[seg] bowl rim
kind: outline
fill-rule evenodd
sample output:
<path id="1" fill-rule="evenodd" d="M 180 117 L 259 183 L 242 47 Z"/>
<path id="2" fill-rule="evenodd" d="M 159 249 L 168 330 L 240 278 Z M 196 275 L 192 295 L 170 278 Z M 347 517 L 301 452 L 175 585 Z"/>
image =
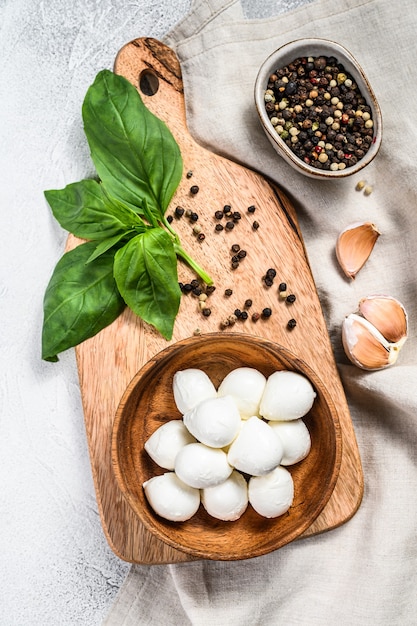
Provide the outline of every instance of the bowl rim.
<path id="1" fill-rule="evenodd" d="M 379 150 L 382 140 L 383 127 L 381 109 L 375 94 L 362 67 L 349 50 L 342 45 L 332 40 L 324 38 L 302 38 L 287 42 L 268 55 L 259 68 L 254 85 L 254 95 L 255 105 L 263 128 L 269 140 L 280 155 L 295 169 L 312 178 L 327 179 L 342 179 L 357 173 L 373 161 Z M 375 127 L 373 142 L 365 156 L 354 165 L 341 170 L 334 171 L 317 169 L 305 163 L 298 157 L 291 150 L 277 134 L 272 125 L 265 109 L 264 96 L 269 75 L 277 68 L 277 61 L 283 66 L 300 56 L 311 56 L 315 54 L 331 53 L 340 62 L 345 65 L 348 72 L 353 76 L 372 111 L 372 117 Z"/>
<path id="2" fill-rule="evenodd" d="M 134 513 L 149 532 L 162 542 L 180 551 L 198 558 L 214 560 L 241 560 L 265 554 L 279 548 L 296 539 L 313 523 L 324 509 L 334 490 L 338 479 L 342 457 L 342 449 L 343 445 L 339 417 L 330 392 L 319 377 L 305 361 L 299 358 L 287 348 L 273 341 L 260 337 L 243 333 L 228 333 L 227 338 L 261 343 L 265 347 L 282 353 L 284 357 L 291 360 L 295 365 L 296 370 L 308 377 L 312 382 L 317 381 L 320 385 L 320 391 L 330 414 L 334 430 L 335 446 L 334 464 L 331 470 L 327 489 L 322 492 L 316 501 L 313 514 L 306 517 L 303 523 L 299 524 L 288 541 L 275 542 L 273 546 L 267 542 L 254 548 L 247 557 L 238 547 L 225 553 L 222 549 L 216 552 L 189 546 L 176 540 L 167 532 L 161 530 L 158 525 L 149 521 L 147 515 L 142 511 L 137 497 L 132 496 L 119 460 L 119 436 L 124 420 L 124 408 L 132 392 L 143 376 L 147 375 L 162 358 L 169 357 L 172 352 L 179 347 L 185 349 L 200 341 L 224 339 L 224 333 L 214 332 L 195 337 L 189 337 L 168 346 L 157 353 L 142 366 L 131 380 L 124 392 L 117 408 L 112 431 L 111 446 L 111 457 L 114 476 L 123 496 Z M 152 512 L 151 518 L 157 515 Z"/>

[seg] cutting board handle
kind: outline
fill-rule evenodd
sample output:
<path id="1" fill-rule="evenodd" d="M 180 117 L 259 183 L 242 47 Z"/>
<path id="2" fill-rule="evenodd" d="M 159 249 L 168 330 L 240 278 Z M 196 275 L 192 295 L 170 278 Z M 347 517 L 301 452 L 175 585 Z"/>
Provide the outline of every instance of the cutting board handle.
<path id="1" fill-rule="evenodd" d="M 190 136 L 186 125 L 186 117 L 183 86 L 180 64 L 176 55 L 173 50 L 158 40 L 151 38 L 138 38 L 125 45 L 119 52 L 114 62 L 114 71 L 124 75 L 138 90 L 146 106 L 158 117 L 166 123 L 175 136 L 183 137 L 184 134 Z"/>

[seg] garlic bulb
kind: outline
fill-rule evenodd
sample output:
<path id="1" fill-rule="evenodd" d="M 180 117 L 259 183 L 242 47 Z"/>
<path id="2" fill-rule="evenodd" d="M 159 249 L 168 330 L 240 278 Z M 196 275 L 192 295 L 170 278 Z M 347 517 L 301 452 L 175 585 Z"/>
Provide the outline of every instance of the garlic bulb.
<path id="1" fill-rule="evenodd" d="M 346 276 L 353 279 L 368 259 L 380 234 L 374 224 L 370 222 L 364 222 L 362 223 L 354 223 L 346 228 L 339 234 L 336 245 L 336 256 L 341 267 Z"/>
<path id="2" fill-rule="evenodd" d="M 364 297 L 359 302 L 359 314 L 350 314 L 344 320 L 342 328 L 342 340 L 345 352 L 353 364 L 365 370 L 379 370 L 394 364 L 398 357 L 399 353 L 407 338 L 408 326 L 407 314 L 402 304 L 393 297 L 380 295 Z"/>

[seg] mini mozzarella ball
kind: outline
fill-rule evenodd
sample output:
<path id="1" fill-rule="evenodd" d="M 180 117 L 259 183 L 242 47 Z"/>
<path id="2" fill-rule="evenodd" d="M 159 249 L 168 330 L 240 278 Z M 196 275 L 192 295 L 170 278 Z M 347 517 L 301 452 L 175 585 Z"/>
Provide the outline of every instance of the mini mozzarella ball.
<path id="1" fill-rule="evenodd" d="M 184 447 L 178 454 L 175 461 L 175 471 L 178 477 L 185 483 L 190 486 L 198 489 L 216 485 L 221 483 L 229 477 L 233 468 L 229 465 L 226 454 L 223 450 L 216 448 L 211 448 L 201 443 L 193 443 Z"/>
<path id="2" fill-rule="evenodd" d="M 290 507 L 293 501 L 294 495 L 294 486 L 292 477 L 288 470 L 282 467 L 277 467 L 269 473 L 263 476 L 254 476 L 250 478 L 248 485 L 248 493 L 249 501 L 255 511 L 264 517 L 271 518 L 277 517 L 285 513 Z"/>
<path id="3" fill-rule="evenodd" d="M 242 419 L 247 419 L 250 417 L 258 414 L 260 402 L 266 383 L 266 379 L 264 375 L 256 369 L 248 367 L 239 367 L 228 373 L 221 383 L 218 389 L 218 396 L 224 396 L 229 395 L 233 397 L 238 407 Z"/>
<path id="4" fill-rule="evenodd" d="M 217 395 L 217 391 L 208 375 L 203 370 L 193 368 L 178 371 L 174 374 L 173 381 L 173 392 L 176 405 L 179 411 L 183 414 L 196 406 L 200 402 L 208 398 L 212 398 Z"/>
<path id="5" fill-rule="evenodd" d="M 221 448 L 230 444 L 237 435 L 241 421 L 239 411 L 235 402 L 231 396 L 220 397 L 205 399 L 184 415 L 183 420 L 185 425 L 192 435 L 200 442 L 212 447 Z"/>
<path id="6" fill-rule="evenodd" d="M 280 464 L 286 466 L 295 464 L 306 458 L 310 451 L 311 447 L 311 438 L 307 427 L 302 419 L 287 421 L 270 421 L 269 425 L 278 436 L 283 446 L 283 456 Z"/>
<path id="7" fill-rule="evenodd" d="M 169 472 L 162 475 L 154 477 L 143 483 L 143 488 L 147 499 L 150 505 L 155 512 L 162 517 L 170 521 L 179 522 L 189 520 L 197 511 L 200 504 L 200 491 L 183 483 L 174 472 Z"/>
<path id="8" fill-rule="evenodd" d="M 173 470 L 175 465 L 175 460 L 177 453 L 186 445 L 197 441 L 188 430 L 182 420 L 174 419 L 160 426 L 148 439 L 144 445 L 146 451 L 152 459 L 162 468 Z"/>
<path id="9" fill-rule="evenodd" d="M 300 418 L 307 414 L 313 405 L 316 394 L 313 387 L 308 379 L 304 376 L 298 373 L 286 370 L 277 371 L 270 375 L 267 381 L 260 405 L 260 415 L 268 420 L 291 420 Z"/>
<path id="10" fill-rule="evenodd" d="M 243 472 L 255 476 L 259 476 L 268 473 L 280 463 L 283 455 L 283 447 L 279 439 L 273 432 L 268 424 L 256 416 L 253 416 L 242 423 L 242 426 L 238 435 L 231 445 L 227 454 L 227 458 L 230 465 Z"/>
<path id="11" fill-rule="evenodd" d="M 208 514 L 223 521 L 234 521 L 240 518 L 245 511 L 248 505 L 248 491 L 246 481 L 240 473 L 234 470 L 229 477 L 221 484 L 203 489 L 201 493 L 201 501 Z"/>

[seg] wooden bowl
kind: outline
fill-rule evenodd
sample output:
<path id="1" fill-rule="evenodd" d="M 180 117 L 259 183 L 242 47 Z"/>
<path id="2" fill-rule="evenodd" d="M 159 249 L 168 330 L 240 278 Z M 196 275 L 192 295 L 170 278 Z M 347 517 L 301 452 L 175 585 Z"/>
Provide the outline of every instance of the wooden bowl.
<path id="1" fill-rule="evenodd" d="M 234 560 L 256 557 L 276 549 L 293 540 L 306 530 L 321 512 L 332 494 L 338 475 L 341 460 L 342 442 L 338 417 L 330 396 L 317 374 L 304 362 L 279 345 L 261 338 L 241 333 L 214 333 L 189 338 L 169 346 L 154 357 L 137 373 L 125 391 L 117 411 L 113 429 L 112 450 L 113 467 L 118 484 L 128 503 L 147 529 L 162 541 L 195 557 L 207 559 Z M 144 443 L 155 430 L 167 421 L 181 416 L 174 402 L 172 387 L 174 372 L 192 367 L 201 369 L 207 373 L 217 387 L 228 372 L 242 366 L 255 367 L 267 377 L 276 370 L 288 369 L 301 373 L 309 378 L 317 393 L 313 407 L 304 420 L 310 432 L 312 443 L 310 454 L 302 462 L 286 468 L 292 473 L 295 491 L 294 500 L 287 514 L 269 520 L 255 512 L 250 505 L 238 521 L 224 522 L 208 516 L 201 504 L 197 513 L 188 521 L 179 523 L 167 521 L 155 514 L 146 499 L 142 485 L 147 480 L 166 471 L 153 462 L 144 449 Z"/>

